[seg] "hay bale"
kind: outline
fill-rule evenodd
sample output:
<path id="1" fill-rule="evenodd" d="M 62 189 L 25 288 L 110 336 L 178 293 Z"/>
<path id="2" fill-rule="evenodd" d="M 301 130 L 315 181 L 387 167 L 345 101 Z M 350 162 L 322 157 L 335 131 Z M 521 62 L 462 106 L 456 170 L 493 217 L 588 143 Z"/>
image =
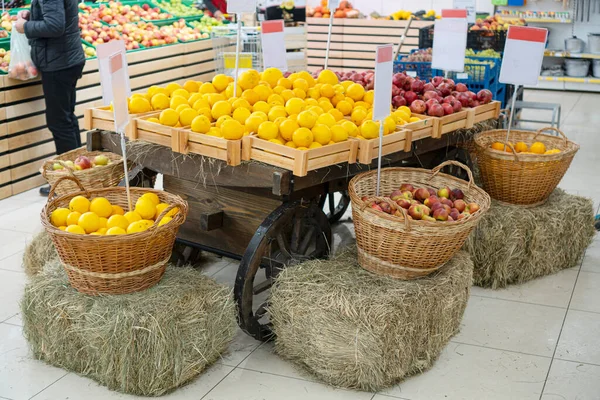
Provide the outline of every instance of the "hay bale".
<path id="1" fill-rule="evenodd" d="M 50 261 L 54 261 L 58 260 L 58 254 L 54 245 L 46 231 L 43 231 L 36 235 L 33 239 L 26 247 L 23 256 L 23 265 L 25 273 L 30 277 L 37 275 L 43 268 L 46 263 Z"/>
<path id="2" fill-rule="evenodd" d="M 235 308 L 230 289 L 223 287 L 194 269 L 169 266 L 160 282 L 149 290 L 123 295 L 91 296 L 79 293 L 70 286 L 62 267 L 56 261 L 48 264 L 26 287 L 21 305 L 25 336 L 36 358 L 93 379 L 113 390 L 142 396 L 158 396 L 185 384 L 192 380 L 218 359 L 227 348 L 236 331 Z"/>
<path id="3" fill-rule="evenodd" d="M 594 233 L 594 217 L 592 200 L 582 197 L 568 194 L 560 189 L 556 189 L 544 205 L 531 208 L 503 204 L 493 201 L 489 210 L 483 217 L 464 245 L 464 249 L 471 255 L 474 263 L 474 284 L 482 287 L 501 288 L 511 284 L 525 282 L 538 277 L 548 275 L 577 265 L 587 247 L 591 243 Z"/>
<path id="4" fill-rule="evenodd" d="M 401 281 L 375 275 L 359 268 L 355 247 L 331 260 L 315 260 L 284 270 L 279 276 L 271 294 L 271 319 L 276 336 L 275 349 L 283 357 L 302 367 L 325 382 L 334 386 L 372 391 L 376 391 L 395 384 L 406 376 L 420 373 L 431 366 L 451 337 L 457 333 L 468 300 L 472 278 L 472 263 L 467 253 L 460 252 L 438 271 L 430 276 L 410 281 Z"/>

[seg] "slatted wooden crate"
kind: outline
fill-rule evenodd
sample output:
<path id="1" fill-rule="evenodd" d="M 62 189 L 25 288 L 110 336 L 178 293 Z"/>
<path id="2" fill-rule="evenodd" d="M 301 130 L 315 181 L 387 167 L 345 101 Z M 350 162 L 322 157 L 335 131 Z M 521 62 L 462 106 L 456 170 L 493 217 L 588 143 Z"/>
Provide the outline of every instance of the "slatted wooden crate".
<path id="1" fill-rule="evenodd" d="M 433 138 L 439 138 L 443 135 L 454 131 L 458 129 L 469 129 L 473 127 L 475 123 L 494 118 L 498 118 L 500 110 L 500 102 L 496 101 L 491 102 L 491 103 L 472 108 L 467 108 L 463 109 L 457 113 L 452 114 L 441 117 L 429 117 L 438 120 L 437 130 L 433 132 Z M 428 116 L 418 116 L 421 117 L 426 117 Z"/>
<path id="2" fill-rule="evenodd" d="M 172 131 L 172 150 L 184 154 L 193 153 L 225 161 L 231 166 L 236 166 L 241 164 L 242 146 L 242 140 L 228 140 L 223 138 L 196 133 L 188 129 L 181 129 Z"/>
<path id="3" fill-rule="evenodd" d="M 405 129 L 401 129 L 396 132 L 383 136 L 382 143 L 382 156 L 384 156 L 401 151 L 408 152 L 411 150 L 412 142 L 412 131 Z M 379 138 L 373 139 L 354 139 L 358 141 L 358 154 L 357 159 L 360 164 L 370 164 L 373 160 L 378 158 L 379 152 Z"/>
<path id="4" fill-rule="evenodd" d="M 329 69 L 342 71 L 355 70 L 365 70 L 374 69 L 375 61 L 375 49 L 379 45 L 392 43 L 397 46 L 407 25 L 408 21 L 373 20 L 363 19 L 334 19 L 329 57 Z M 324 67 L 327 42 L 329 19 L 321 18 L 307 18 L 307 62 L 309 71 Z M 405 54 L 418 47 L 419 27 L 431 25 L 431 21 L 412 21 L 400 53 Z"/>
<path id="5" fill-rule="evenodd" d="M 44 98 L 40 80 L 34 80 L 25 82 L 10 79 L 4 75 L 0 79 L 0 199 L 45 183 L 38 171 L 41 163 L 56 154 L 50 131 L 46 127 Z M 142 91 L 153 85 L 164 85 L 170 82 L 182 83 L 190 79 L 200 81 L 212 80 L 215 68 L 214 53 L 212 39 L 155 48 L 127 54 L 131 91 Z M 78 81 L 75 113 L 80 123 L 80 129 L 85 130 L 84 113 L 86 109 L 102 106 L 98 61 L 94 59 L 86 62 L 82 78 Z M 114 130 L 111 120 L 105 127 Z M 86 135 L 82 133 L 83 141 Z"/>
<path id="6" fill-rule="evenodd" d="M 242 161 L 254 160 L 263 162 L 267 164 L 287 169 L 292 171 L 294 175 L 301 177 L 307 175 L 309 171 L 344 163 L 354 164 L 357 160 L 358 144 L 358 140 L 351 140 L 324 146 L 320 148 L 305 150 L 300 150 L 264 140 L 252 134 L 242 139 Z"/>
<path id="7" fill-rule="evenodd" d="M 112 131 L 115 131 L 114 118 L 114 114 L 108 105 L 99 107 L 89 108 L 84 111 L 84 129 L 89 130 L 96 129 Z M 130 121 L 136 118 L 142 117 L 146 115 L 153 114 L 153 112 L 147 112 L 149 113 L 133 114 L 129 114 Z"/>

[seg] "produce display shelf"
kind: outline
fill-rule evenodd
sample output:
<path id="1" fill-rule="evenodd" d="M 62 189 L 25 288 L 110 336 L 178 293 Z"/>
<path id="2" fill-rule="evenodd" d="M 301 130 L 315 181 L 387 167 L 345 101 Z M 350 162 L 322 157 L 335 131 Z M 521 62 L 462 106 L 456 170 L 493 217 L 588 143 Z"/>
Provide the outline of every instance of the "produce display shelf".
<path id="1" fill-rule="evenodd" d="M 540 81 L 561 82 L 583 83 L 588 84 L 600 84 L 600 78 L 590 77 L 578 77 L 556 76 L 541 76 L 538 78 Z"/>
<path id="2" fill-rule="evenodd" d="M 566 23 L 572 23 L 572 19 L 567 19 L 545 18 L 530 18 L 508 17 L 501 14 L 496 15 L 506 21 L 517 21 L 522 19 L 526 21 L 524 22 L 531 23 L 559 23 L 557 24 Z"/>
<path id="3" fill-rule="evenodd" d="M 593 59 L 600 59 L 600 54 L 588 53 L 572 53 L 564 51 L 556 50 L 558 51 L 546 50 L 543 56 L 550 57 L 572 58 Z"/>
<path id="4" fill-rule="evenodd" d="M 399 151 L 410 152 L 412 147 L 412 130 L 408 129 L 398 129 L 400 130 L 384 136 L 382 140 L 382 150 L 381 155 L 385 156 Z M 378 158 L 379 152 L 379 138 L 362 140 L 355 139 L 358 143 L 358 154 L 357 159 L 360 164 L 371 164 L 373 160 Z M 429 128 L 432 133 L 433 131 L 433 123 L 429 123 Z"/>

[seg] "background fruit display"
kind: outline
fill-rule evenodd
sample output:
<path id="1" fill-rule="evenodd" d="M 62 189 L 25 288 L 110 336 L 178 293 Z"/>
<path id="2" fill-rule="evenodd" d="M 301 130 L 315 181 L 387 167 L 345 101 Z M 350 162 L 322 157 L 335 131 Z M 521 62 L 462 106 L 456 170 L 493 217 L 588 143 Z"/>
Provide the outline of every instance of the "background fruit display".
<path id="1" fill-rule="evenodd" d="M 315 148 L 348 140 L 351 136 L 357 139 L 376 139 L 379 135 L 379 122 L 372 121 L 373 90 L 368 91 L 361 85 L 349 80 L 341 81 L 335 73 L 329 70 L 321 71 L 316 78 L 306 71 L 292 73 L 286 77 L 279 69 L 270 68 L 260 73 L 252 69 L 242 73 L 238 82 L 238 97 L 233 97 L 233 78 L 223 75 L 217 75 L 209 82 L 188 81 L 182 86 L 174 82 L 163 88 L 154 86 L 145 93 L 134 94 L 129 101 L 129 111 L 134 114 L 161 110 L 160 114 L 146 118 L 148 122 L 175 127 L 189 127 L 193 132 L 233 140 L 237 140 L 252 133 L 261 139 L 301 150 Z M 401 107 L 384 120 L 384 135 L 396 132 L 398 126 L 421 120 L 413 115 L 408 107 Z"/>
<path id="2" fill-rule="evenodd" d="M 93 8 L 84 4 L 80 6 L 80 13 L 87 14 L 94 20 L 102 21 L 108 24 L 126 24 L 132 22 L 138 22 L 142 20 L 163 20 L 173 18 L 171 14 L 164 12 L 159 7 L 152 7 L 149 3 L 145 3 L 138 5 L 125 5 L 119 2 L 110 2 L 106 4 L 99 4 L 99 6 Z"/>
<path id="3" fill-rule="evenodd" d="M 464 193 L 459 189 L 452 189 L 445 187 L 435 190 L 431 188 L 416 188 L 412 184 L 404 183 L 396 190 L 387 196 L 399 207 L 405 209 L 409 219 L 414 220 L 420 220 L 434 222 L 449 222 L 458 221 L 465 218 L 479 211 L 480 207 L 477 203 L 467 203 L 464 199 Z M 366 196 L 361 199 L 369 204 L 368 206 L 378 211 L 397 216 L 403 217 L 403 213 L 399 209 L 395 210 L 388 202 L 377 200 L 369 200 Z"/>
<path id="4" fill-rule="evenodd" d="M 111 164 L 111 163 L 108 157 L 104 155 L 99 155 L 91 159 L 86 156 L 79 156 L 73 161 L 70 160 L 64 161 L 64 165 L 57 162 L 52 165 L 52 170 L 62 170 L 67 168 L 78 171 L 97 167 L 104 166 Z"/>
<path id="5" fill-rule="evenodd" d="M 161 203 L 157 195 L 153 193 L 146 193 L 136 200 L 134 210 L 126 212 L 120 206 L 111 204 L 106 198 L 100 197 L 89 199 L 81 196 L 72 197 L 68 208 L 58 208 L 51 213 L 50 220 L 52 225 L 64 231 L 72 234 L 105 235 L 119 235 L 143 232 L 152 226 L 160 215 L 170 204 Z M 158 222 L 158 226 L 166 224 L 171 221 L 173 216 L 180 210 L 173 208 Z"/>
<path id="6" fill-rule="evenodd" d="M 208 15 L 203 15 L 199 21 L 188 21 L 188 24 L 194 28 L 198 28 L 200 32 L 205 33 L 210 33 L 215 26 L 222 26 L 223 22 L 216 19 Z"/>
<path id="7" fill-rule="evenodd" d="M 6 31 L 9 32 L 13 31 L 12 30 L 12 22 L 15 22 L 17 19 L 17 15 L 11 15 L 7 12 L 3 12 L 0 18 L 0 27 Z"/>
<path id="8" fill-rule="evenodd" d="M 90 46 L 88 46 L 84 44 L 82 44 L 82 47 L 86 56 L 86 58 L 92 58 L 97 56 L 96 49 Z"/>
<path id="9" fill-rule="evenodd" d="M 510 25 L 515 25 L 522 26 L 526 25 L 525 19 L 514 19 L 506 20 L 502 19 L 502 17 L 494 15 L 495 16 L 489 16 L 484 19 L 478 18 L 475 23 L 469 29 L 470 31 L 485 30 L 507 30 Z"/>
<path id="10" fill-rule="evenodd" d="M 343 0 L 339 2 L 338 7 L 333 11 L 334 15 L 334 18 L 360 18 L 360 11 L 353 8 L 352 4 L 349 1 Z M 324 18 L 329 18 L 331 14 L 331 10 L 327 7 L 328 3 L 328 0 L 321 0 L 321 5 L 313 8 L 308 6 L 306 9 L 306 13 L 307 17 Z"/>
<path id="11" fill-rule="evenodd" d="M 0 70 L 6 72 L 8 72 L 8 68 L 10 61 L 10 50 L 0 49 Z"/>
<path id="12" fill-rule="evenodd" d="M 433 21 L 434 20 L 441 17 L 440 15 L 436 15 L 436 12 L 433 10 L 427 10 L 429 11 L 421 10 L 413 13 L 413 12 L 405 10 L 400 10 L 391 14 L 385 19 L 400 20 L 408 20 L 411 16 L 415 20 Z"/>
<path id="13" fill-rule="evenodd" d="M 156 4 L 161 8 L 177 17 L 202 16 L 204 12 L 194 7 L 183 4 L 180 0 L 171 0 L 170 2 L 166 1 L 161 2 L 157 1 Z"/>

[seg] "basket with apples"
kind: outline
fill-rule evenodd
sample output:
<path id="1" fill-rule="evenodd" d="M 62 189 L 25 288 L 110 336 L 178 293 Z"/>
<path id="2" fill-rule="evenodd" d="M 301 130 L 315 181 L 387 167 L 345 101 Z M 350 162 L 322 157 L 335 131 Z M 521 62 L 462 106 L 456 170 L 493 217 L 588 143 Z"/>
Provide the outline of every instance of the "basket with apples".
<path id="1" fill-rule="evenodd" d="M 375 273 L 401 279 L 412 279 L 431 274 L 452 258 L 461 247 L 482 216 L 490 207 L 490 196 L 474 184 L 472 174 L 468 167 L 455 161 L 447 161 L 432 170 L 416 168 L 387 168 L 381 170 L 380 187 L 380 196 L 376 196 L 377 170 L 355 176 L 349 183 L 349 193 L 351 197 L 359 264 L 365 269 Z M 469 182 L 440 172 L 446 165 L 455 165 L 467 170 Z"/>
<path id="2" fill-rule="evenodd" d="M 55 184 L 58 179 L 65 176 L 75 176 L 86 189 L 96 189 L 117 186 L 124 177 L 124 170 L 121 156 L 110 152 L 102 152 L 98 151 L 88 152 L 85 147 L 82 147 L 57 156 L 46 161 L 41 168 L 40 172 L 50 185 Z M 78 185 L 71 181 L 67 180 L 57 188 L 56 193 L 61 195 L 73 192 L 79 190 Z"/>

